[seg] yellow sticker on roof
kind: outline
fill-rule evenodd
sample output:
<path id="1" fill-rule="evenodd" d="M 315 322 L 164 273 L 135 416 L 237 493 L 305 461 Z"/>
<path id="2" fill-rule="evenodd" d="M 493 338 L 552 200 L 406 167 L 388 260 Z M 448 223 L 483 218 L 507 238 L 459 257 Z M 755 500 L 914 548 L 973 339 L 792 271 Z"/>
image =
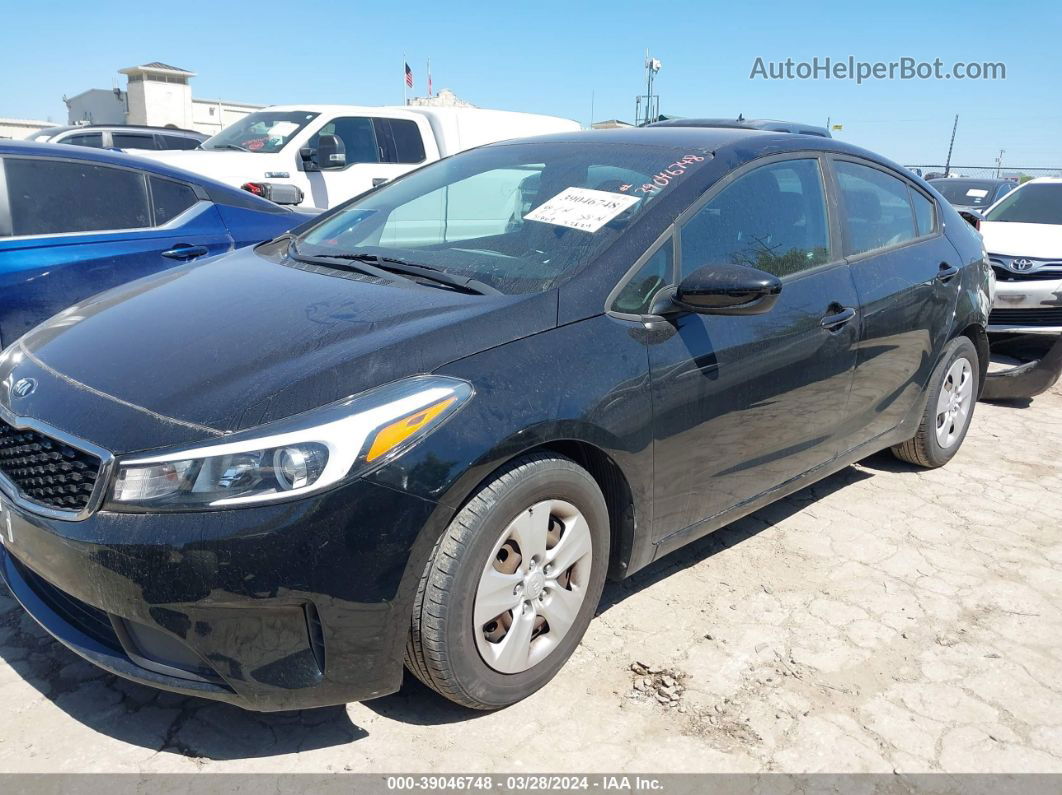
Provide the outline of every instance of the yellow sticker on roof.
<path id="1" fill-rule="evenodd" d="M 640 197 L 584 188 L 570 187 L 551 198 L 524 216 L 525 220 L 537 221 L 593 233 L 639 201 Z"/>

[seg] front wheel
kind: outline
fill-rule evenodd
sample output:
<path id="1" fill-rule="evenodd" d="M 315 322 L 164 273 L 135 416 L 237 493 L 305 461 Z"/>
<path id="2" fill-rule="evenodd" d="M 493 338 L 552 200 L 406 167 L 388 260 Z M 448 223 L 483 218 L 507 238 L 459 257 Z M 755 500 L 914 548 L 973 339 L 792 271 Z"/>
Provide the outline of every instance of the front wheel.
<path id="1" fill-rule="evenodd" d="M 406 651 L 406 665 L 420 680 L 454 702 L 477 709 L 497 709 L 523 699 L 547 683 L 559 671 L 578 644 L 596 610 L 603 589 L 609 554 L 610 533 L 607 507 L 599 487 L 589 473 L 567 458 L 535 453 L 516 460 L 485 483 L 458 514 L 437 543 L 419 584 Z"/>
<path id="2" fill-rule="evenodd" d="M 979 391 L 979 358 L 974 344 L 967 337 L 959 337 L 950 341 L 930 381 L 927 404 L 917 431 L 913 438 L 892 448 L 895 456 L 910 463 L 929 468 L 941 467 L 957 453 L 968 431 Z"/>

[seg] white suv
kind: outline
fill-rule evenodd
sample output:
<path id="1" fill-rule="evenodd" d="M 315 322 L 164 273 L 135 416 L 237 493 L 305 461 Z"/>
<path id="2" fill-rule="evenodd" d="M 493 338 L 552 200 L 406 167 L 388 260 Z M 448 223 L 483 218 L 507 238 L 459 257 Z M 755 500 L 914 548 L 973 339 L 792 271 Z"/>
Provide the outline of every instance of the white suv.
<path id="1" fill-rule="evenodd" d="M 979 227 L 997 279 L 995 299 L 989 321 L 988 332 L 1029 333 L 1062 333 L 1062 178 L 1038 178 L 1025 183 L 995 203 L 987 212 Z"/>

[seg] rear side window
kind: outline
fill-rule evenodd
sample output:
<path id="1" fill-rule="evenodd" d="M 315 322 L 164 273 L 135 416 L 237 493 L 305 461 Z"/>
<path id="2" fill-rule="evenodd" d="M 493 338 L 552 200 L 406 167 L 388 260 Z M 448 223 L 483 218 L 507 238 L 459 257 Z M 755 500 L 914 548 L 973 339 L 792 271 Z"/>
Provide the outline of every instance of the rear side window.
<path id="1" fill-rule="evenodd" d="M 935 204 L 911 187 L 910 193 L 914 209 L 918 237 L 927 235 L 933 232 L 935 228 Z"/>
<path id="2" fill-rule="evenodd" d="M 845 211 L 845 227 L 848 255 L 854 255 L 899 244 L 916 238 L 915 220 L 907 184 L 901 180 L 875 168 L 846 161 L 836 161 L 835 165 Z"/>
<path id="3" fill-rule="evenodd" d="M 39 158 L 9 158 L 4 161 L 14 236 L 144 228 L 150 225 L 149 205 L 144 175 L 136 171 L 86 163 Z"/>
<path id="4" fill-rule="evenodd" d="M 155 226 L 161 225 L 166 223 L 194 205 L 198 200 L 193 190 L 185 184 L 154 176 L 150 176 L 152 204 L 155 216 Z"/>
<path id="5" fill-rule="evenodd" d="M 160 143 L 160 148 L 168 150 L 191 150 L 196 149 L 201 142 L 195 139 L 187 137 L 162 134 L 158 136 Z"/>
<path id="6" fill-rule="evenodd" d="M 413 164 L 422 162 L 425 158 L 425 154 L 421 132 L 416 123 L 410 120 L 375 118 L 374 123 L 381 152 L 381 162 Z"/>
<path id="7" fill-rule="evenodd" d="M 102 134 L 98 132 L 94 133 L 84 133 L 72 135 L 60 141 L 66 144 L 96 148 L 102 148 Z"/>
<path id="8" fill-rule="evenodd" d="M 155 150 L 156 146 L 153 134 L 146 134 L 126 133 L 112 132 L 112 145 L 118 148 L 125 149 L 129 148 Z"/>
<path id="9" fill-rule="evenodd" d="M 738 178 L 685 223 L 680 233 L 682 272 L 683 278 L 700 267 L 710 265 L 746 265 L 780 276 L 796 273 L 827 262 L 829 254 L 829 239 L 825 197 L 818 159 L 809 158 L 782 161 L 757 168 Z"/>

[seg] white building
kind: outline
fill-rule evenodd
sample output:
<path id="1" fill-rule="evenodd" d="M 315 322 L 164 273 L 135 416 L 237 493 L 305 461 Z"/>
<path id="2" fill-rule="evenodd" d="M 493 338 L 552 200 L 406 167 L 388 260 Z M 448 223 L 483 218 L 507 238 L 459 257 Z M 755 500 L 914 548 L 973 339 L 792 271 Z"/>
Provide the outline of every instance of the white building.
<path id="1" fill-rule="evenodd" d="M 189 79 L 195 76 L 194 72 L 159 62 L 152 62 L 118 70 L 127 77 L 127 89 L 91 89 L 64 100 L 68 108 L 69 123 L 131 124 L 192 129 L 208 134 L 214 134 L 223 127 L 264 106 L 241 102 L 193 98 Z"/>
<path id="2" fill-rule="evenodd" d="M 32 133 L 44 128 L 58 126 L 52 122 L 33 120 L 6 118 L 0 118 L 0 139 L 23 139 Z"/>

